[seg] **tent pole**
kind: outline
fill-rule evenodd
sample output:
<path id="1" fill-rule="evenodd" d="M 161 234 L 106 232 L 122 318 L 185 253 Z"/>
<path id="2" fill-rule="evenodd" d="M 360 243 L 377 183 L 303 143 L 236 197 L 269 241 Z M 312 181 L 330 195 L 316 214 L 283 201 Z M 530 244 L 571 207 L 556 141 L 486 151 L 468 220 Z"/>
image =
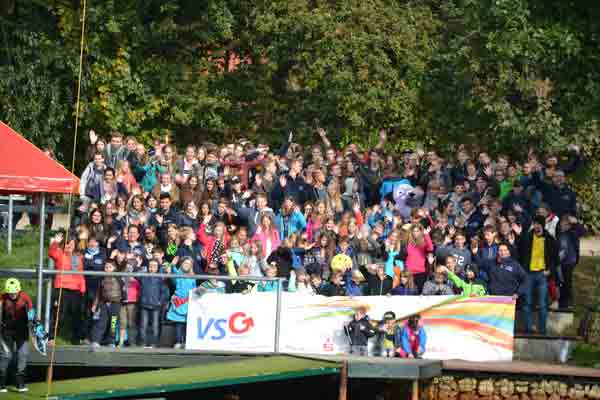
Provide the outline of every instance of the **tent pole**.
<path id="1" fill-rule="evenodd" d="M 347 396 L 348 376 L 348 361 L 344 359 L 340 372 L 340 384 L 339 389 L 338 400 L 347 400 Z"/>
<path id="2" fill-rule="evenodd" d="M 8 223 L 8 230 L 7 247 L 7 251 L 10 256 L 12 253 L 12 247 L 13 225 L 13 206 L 14 206 L 12 193 L 9 196 Z"/>
<path id="3" fill-rule="evenodd" d="M 37 313 L 36 318 L 41 321 L 42 315 L 42 309 L 43 287 L 43 273 L 44 249 L 45 214 L 46 202 L 46 196 L 43 192 L 41 195 L 40 224 L 40 233 L 39 256 L 39 261 L 37 281 L 37 294 L 36 309 Z"/>

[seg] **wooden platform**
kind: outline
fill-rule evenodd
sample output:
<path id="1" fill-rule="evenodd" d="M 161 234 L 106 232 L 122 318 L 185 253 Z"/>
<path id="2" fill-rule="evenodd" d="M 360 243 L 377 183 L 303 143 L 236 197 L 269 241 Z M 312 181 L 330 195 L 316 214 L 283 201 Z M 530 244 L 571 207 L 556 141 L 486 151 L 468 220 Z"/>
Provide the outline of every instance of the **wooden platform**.
<path id="1" fill-rule="evenodd" d="M 472 362 L 457 360 L 440 361 L 430 360 L 407 360 L 395 358 L 371 357 L 363 357 L 347 355 L 334 356 L 285 354 L 290 357 L 340 363 L 347 361 L 349 378 L 382 379 L 427 379 L 444 374 L 504 375 L 522 375 L 530 377 L 571 377 L 575 379 L 600 381 L 600 370 L 562 365 L 520 361 L 504 362 Z M 274 353 L 249 354 L 226 352 L 212 352 L 177 350 L 166 348 L 147 349 L 139 348 L 127 348 L 121 349 L 103 348 L 93 352 L 86 346 L 61 346 L 56 350 L 55 367 L 85 367 L 108 368 L 112 367 L 131 368 L 171 368 L 201 364 L 219 363 L 264 358 L 266 363 L 270 357 L 279 356 Z M 30 365 L 43 367 L 48 364 L 49 358 L 32 352 Z"/>
<path id="2" fill-rule="evenodd" d="M 166 348 L 147 349 L 139 348 L 132 348 L 116 349 L 104 347 L 92 352 L 89 347 L 79 346 L 62 346 L 57 349 L 55 356 L 55 367 L 104 367 L 108 368 L 117 366 L 123 368 L 173 368 L 200 364 L 204 365 L 213 363 L 217 364 L 234 361 L 253 360 L 257 358 L 264 358 L 266 364 L 270 358 L 283 355 L 293 358 L 336 363 L 348 362 L 348 377 L 353 378 L 378 379 L 405 379 L 409 380 L 428 379 L 441 374 L 442 368 L 442 361 L 426 360 L 406 360 L 395 358 L 348 356 L 330 356 L 264 353 L 260 354 L 251 354 L 220 352 L 212 352 L 177 350 Z M 31 355 L 30 366 L 48 366 L 49 357 L 44 357 L 37 353 Z"/>

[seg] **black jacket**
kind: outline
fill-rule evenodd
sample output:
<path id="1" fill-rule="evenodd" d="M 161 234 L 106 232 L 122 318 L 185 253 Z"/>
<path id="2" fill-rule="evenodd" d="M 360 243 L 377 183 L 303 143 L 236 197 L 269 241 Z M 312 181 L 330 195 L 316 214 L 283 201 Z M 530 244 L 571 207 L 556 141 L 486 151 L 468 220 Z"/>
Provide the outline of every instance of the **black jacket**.
<path id="1" fill-rule="evenodd" d="M 533 173 L 533 182 L 537 188 L 541 191 L 544 200 L 549 206 L 553 213 L 554 213 L 560 218 L 562 215 L 567 214 L 575 215 L 577 210 L 577 205 L 576 194 L 569 188 L 565 185 L 558 187 L 554 184 L 550 184 L 542 180 L 539 173 Z"/>
<path id="2" fill-rule="evenodd" d="M 369 321 L 368 315 L 357 321 L 354 317 L 348 324 L 346 328 L 346 331 L 351 344 L 357 346 L 366 346 L 369 338 L 375 336 L 377 332 L 373 327 Z"/>
<path id="3" fill-rule="evenodd" d="M 303 177 L 299 174 L 294 180 L 290 175 L 286 175 L 287 184 L 282 188 L 278 180 L 271 194 L 271 203 L 273 210 L 278 210 L 281 206 L 286 196 L 291 196 L 298 205 L 302 206 L 309 201 L 315 201 L 316 197 L 314 189 L 310 184 L 306 183 Z"/>
<path id="4" fill-rule="evenodd" d="M 365 292 L 365 295 L 375 296 L 386 295 L 392 290 L 393 286 L 393 279 L 387 275 L 382 281 L 376 274 L 371 274 L 366 267 L 362 266 L 361 265 L 360 270 L 367 281 L 367 288 Z"/>
<path id="5" fill-rule="evenodd" d="M 553 277 L 560 282 L 558 270 L 559 257 L 558 250 L 558 246 L 556 240 L 552 237 L 550 233 L 544 230 L 543 236 L 544 238 L 544 250 L 545 266 L 546 270 L 550 271 Z M 517 248 L 518 246 L 518 253 L 520 257 L 520 262 L 525 271 L 530 272 L 530 268 L 534 233 L 532 229 L 531 231 L 523 232 L 518 239 Z"/>
<path id="6" fill-rule="evenodd" d="M 328 297 L 339 296 L 346 296 L 346 290 L 344 284 L 336 285 L 332 283 L 329 283 L 325 285 L 325 286 L 319 294 L 321 294 Z"/>

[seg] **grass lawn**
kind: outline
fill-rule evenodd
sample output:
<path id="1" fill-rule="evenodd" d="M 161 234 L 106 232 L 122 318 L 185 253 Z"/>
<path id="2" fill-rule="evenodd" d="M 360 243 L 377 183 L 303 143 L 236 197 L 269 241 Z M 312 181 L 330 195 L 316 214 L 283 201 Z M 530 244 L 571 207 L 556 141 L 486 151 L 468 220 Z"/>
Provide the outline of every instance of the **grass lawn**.
<path id="1" fill-rule="evenodd" d="M 25 268 L 29 269 L 38 267 L 39 261 L 39 231 L 19 231 L 13 234 L 13 247 L 11 256 L 7 252 L 7 247 L 6 236 L 4 233 L 0 238 L 0 268 Z M 24 291 L 31 297 L 35 305 L 36 291 L 36 285 L 37 279 L 20 279 Z M 0 275 L 0 291 L 4 290 L 4 283 L 7 277 Z M 46 242 L 48 245 L 49 238 Z"/>
<path id="2" fill-rule="evenodd" d="M 583 318 L 586 306 L 591 306 L 596 305 L 599 312 L 600 310 L 600 257 L 582 257 L 580 262 L 575 271 L 574 283 L 575 309 L 575 330 L 579 325 L 579 321 Z M 578 343 L 573 353 L 573 364 L 580 366 L 595 367 L 600 367 L 600 338 L 595 338 L 596 344 L 590 344 Z M 596 315 L 600 318 L 600 312 Z"/>

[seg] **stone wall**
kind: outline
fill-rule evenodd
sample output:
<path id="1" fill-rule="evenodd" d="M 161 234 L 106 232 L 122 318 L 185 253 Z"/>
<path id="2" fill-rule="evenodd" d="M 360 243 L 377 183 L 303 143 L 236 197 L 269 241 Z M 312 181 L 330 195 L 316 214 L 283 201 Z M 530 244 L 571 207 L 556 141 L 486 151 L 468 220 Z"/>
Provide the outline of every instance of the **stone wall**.
<path id="1" fill-rule="evenodd" d="M 569 384 L 555 380 L 533 381 L 501 379 L 482 379 L 448 376 L 443 376 L 434 379 L 424 385 L 421 398 L 425 400 L 588 400 L 600 399 L 600 383 L 592 385 Z"/>

